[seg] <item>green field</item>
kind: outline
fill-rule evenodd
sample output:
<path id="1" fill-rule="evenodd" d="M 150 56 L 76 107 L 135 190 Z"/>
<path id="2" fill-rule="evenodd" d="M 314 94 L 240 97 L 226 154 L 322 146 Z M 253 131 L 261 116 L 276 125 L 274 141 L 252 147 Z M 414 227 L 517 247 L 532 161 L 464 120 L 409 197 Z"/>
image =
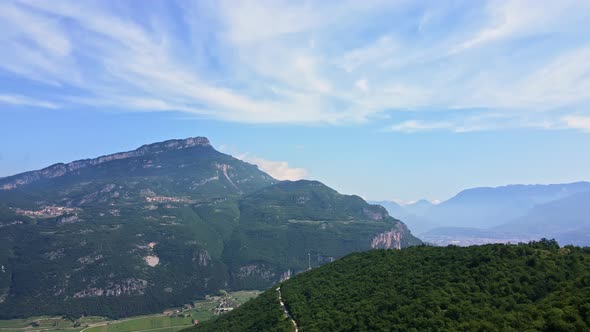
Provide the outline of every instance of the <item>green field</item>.
<path id="1" fill-rule="evenodd" d="M 136 319 L 132 319 L 114 323 L 108 323 L 105 325 L 90 327 L 83 330 L 86 332 L 118 332 L 141 331 L 155 330 L 162 331 L 176 331 L 192 325 L 192 321 L 191 317 L 184 317 L 154 316 L 152 317 L 148 317 Z"/>
<path id="2" fill-rule="evenodd" d="M 145 316 L 132 317 L 119 320 L 109 320 L 103 317 L 95 316 L 83 317 L 73 321 L 62 317 L 33 317 L 25 319 L 0 320 L 0 332 L 83 332 L 132 332 L 143 331 L 166 332 L 175 332 L 193 325 L 193 319 L 202 322 L 215 317 L 215 309 L 223 302 L 232 307 L 236 307 L 259 295 L 261 291 L 241 291 L 229 293 L 222 291 L 219 296 L 213 296 L 203 300 L 195 301 L 192 307 L 180 308 L 173 308 L 157 314 Z"/>

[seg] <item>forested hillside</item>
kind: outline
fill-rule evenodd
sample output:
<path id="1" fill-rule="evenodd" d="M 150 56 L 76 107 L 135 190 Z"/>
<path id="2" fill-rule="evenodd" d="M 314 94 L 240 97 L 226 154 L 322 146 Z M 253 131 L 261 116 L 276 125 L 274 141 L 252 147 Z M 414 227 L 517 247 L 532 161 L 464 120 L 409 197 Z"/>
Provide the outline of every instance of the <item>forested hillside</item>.
<path id="1" fill-rule="evenodd" d="M 280 284 L 286 306 L 302 331 L 588 331 L 590 327 L 590 248 L 568 247 L 560 248 L 555 241 L 544 240 L 520 245 L 491 245 L 467 247 L 411 247 L 400 251 L 380 250 L 351 254 L 332 263 L 302 274 Z M 259 326 L 264 326 L 265 330 L 292 331 L 293 327 L 280 310 L 277 291 L 272 289 L 237 310 L 194 328 L 194 331 L 240 331 L 255 330 Z"/>
<path id="2" fill-rule="evenodd" d="M 0 179 L 0 317 L 33 316 L 47 314 L 124 316 L 157 311 L 167 307 L 180 305 L 220 290 L 264 289 L 295 273 L 321 265 L 354 251 L 376 248 L 398 248 L 420 243 L 399 220 L 390 217 L 383 207 L 368 204 L 358 196 L 343 195 L 316 181 L 279 182 L 252 165 L 215 150 L 206 138 L 199 137 L 151 144 L 132 151 L 51 166 L 44 169 Z"/>

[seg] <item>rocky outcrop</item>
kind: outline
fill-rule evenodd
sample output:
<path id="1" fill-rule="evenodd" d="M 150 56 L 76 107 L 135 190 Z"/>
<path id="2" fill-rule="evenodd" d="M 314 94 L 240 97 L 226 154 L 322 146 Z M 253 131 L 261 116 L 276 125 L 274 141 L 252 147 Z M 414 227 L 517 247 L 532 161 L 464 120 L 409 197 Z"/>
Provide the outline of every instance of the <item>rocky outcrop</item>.
<path id="1" fill-rule="evenodd" d="M 192 260 L 198 262 L 197 264 L 200 266 L 208 266 L 211 262 L 211 257 L 207 251 L 205 250 L 201 250 L 197 252 L 199 253 L 195 253 Z"/>
<path id="2" fill-rule="evenodd" d="M 10 190 L 36 181 L 64 176 L 65 174 L 89 167 L 116 160 L 124 159 L 142 156 L 150 154 L 156 154 L 169 151 L 183 149 L 198 146 L 211 147 L 209 140 L 204 137 L 196 137 L 184 139 L 167 141 L 145 145 L 135 150 L 107 155 L 92 159 L 79 160 L 65 164 L 59 163 L 40 170 L 27 172 L 10 177 L 0 178 L 0 190 Z"/>
<path id="3" fill-rule="evenodd" d="M 371 248 L 376 249 L 401 249 L 402 236 L 408 232 L 407 225 L 398 222 L 391 230 L 384 232 L 378 234 L 372 238 L 371 243 Z"/>
<path id="4" fill-rule="evenodd" d="M 255 277 L 267 280 L 274 280 L 276 274 L 272 271 L 263 265 L 253 264 L 242 266 L 238 269 L 237 277 L 240 278 Z"/>
<path id="5" fill-rule="evenodd" d="M 285 281 L 291 278 L 292 274 L 291 269 L 288 269 L 288 270 L 284 272 L 281 276 L 280 281 L 281 282 Z"/>
<path id="6" fill-rule="evenodd" d="M 93 287 L 87 288 L 73 295 L 74 298 L 79 298 L 96 297 L 105 296 L 109 297 L 114 296 L 116 297 L 126 295 L 143 295 L 148 284 L 146 280 L 134 278 L 129 278 L 122 281 L 118 283 L 109 282 L 105 287 Z"/>

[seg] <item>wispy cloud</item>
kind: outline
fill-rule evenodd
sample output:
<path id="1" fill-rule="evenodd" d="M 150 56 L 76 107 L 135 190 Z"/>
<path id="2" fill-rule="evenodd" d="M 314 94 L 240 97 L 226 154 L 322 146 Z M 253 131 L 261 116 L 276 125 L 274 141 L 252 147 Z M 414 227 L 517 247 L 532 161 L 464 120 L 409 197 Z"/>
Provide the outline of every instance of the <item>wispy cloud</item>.
<path id="1" fill-rule="evenodd" d="M 448 122 L 429 122 L 418 120 L 409 120 L 394 125 L 389 128 L 389 130 L 394 131 L 405 132 L 409 133 L 423 131 L 427 131 L 441 129 L 450 129 L 454 127 L 452 123 Z"/>
<path id="2" fill-rule="evenodd" d="M 11 87 L 3 86 L 0 93 L 33 100 L 50 99 L 52 104 L 27 103 L 32 107 L 99 108 L 106 105 L 125 111 L 180 111 L 198 116 L 238 122 L 265 123 L 334 124 L 367 122 L 385 115 L 412 111 L 412 119 L 389 125 L 392 131 L 411 132 L 430 130 L 467 131 L 522 127 L 553 128 L 566 114 L 590 107 L 590 36 L 586 33 L 590 7 L 585 1 L 536 1 L 516 0 L 475 2 L 462 0 L 455 4 L 386 0 L 299 3 L 283 1 L 148 2 L 149 10 L 139 12 L 132 2 L 112 4 L 104 1 L 60 2 L 14 0 L 0 3 L 0 39 L 4 45 L 0 57 L 0 75 L 31 83 Z M 476 121 L 456 110 L 478 108 L 484 112 L 519 121 Z M 438 112 L 436 120 L 427 116 Z"/>
<path id="3" fill-rule="evenodd" d="M 590 133 L 590 116 L 566 116 L 562 118 L 562 119 L 569 128 L 572 128 L 581 130 Z"/>
<path id="4" fill-rule="evenodd" d="M 39 100 L 34 99 L 19 95 L 0 95 L 0 103 L 18 106 L 30 106 L 44 108 L 55 109 L 60 107 L 56 104 L 51 102 Z"/>

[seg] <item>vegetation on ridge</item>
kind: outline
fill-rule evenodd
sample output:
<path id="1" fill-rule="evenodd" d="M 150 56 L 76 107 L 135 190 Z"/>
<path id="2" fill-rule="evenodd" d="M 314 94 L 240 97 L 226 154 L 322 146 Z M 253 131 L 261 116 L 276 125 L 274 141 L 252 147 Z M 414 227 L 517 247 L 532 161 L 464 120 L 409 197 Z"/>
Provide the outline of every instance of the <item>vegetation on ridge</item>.
<path id="1" fill-rule="evenodd" d="M 422 246 L 407 248 L 400 251 L 380 250 L 351 254 L 330 264 L 296 276 L 280 285 L 287 308 L 302 331 L 588 331 L 590 327 L 590 248 L 568 247 L 560 248 L 554 240 L 543 240 L 529 244 L 509 245 L 491 245 L 467 247 L 432 247 Z M 272 288 L 259 298 L 253 300 L 237 310 L 196 327 L 194 331 L 241 331 L 256 330 L 255 326 L 266 324 L 267 329 L 291 331 L 279 307 L 277 292 Z M 256 312 L 274 313 L 265 323 Z"/>

